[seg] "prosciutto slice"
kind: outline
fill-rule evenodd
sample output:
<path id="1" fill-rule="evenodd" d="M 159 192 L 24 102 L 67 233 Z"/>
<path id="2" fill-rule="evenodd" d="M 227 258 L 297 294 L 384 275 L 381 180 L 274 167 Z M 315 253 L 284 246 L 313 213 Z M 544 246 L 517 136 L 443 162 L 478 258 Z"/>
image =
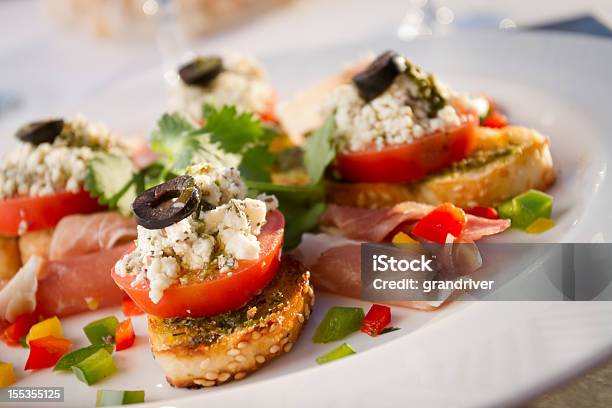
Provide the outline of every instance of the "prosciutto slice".
<path id="1" fill-rule="evenodd" d="M 390 208 L 378 209 L 363 209 L 330 205 L 321 217 L 321 226 L 330 227 L 334 234 L 305 234 L 300 245 L 294 250 L 294 254 L 311 270 L 313 283 L 317 289 L 359 299 L 361 292 L 360 245 L 364 242 L 382 242 L 403 223 L 415 222 L 433 210 L 434 206 L 412 202 L 403 202 Z M 499 233 L 510 227 L 510 220 L 494 220 L 468 215 L 468 221 L 461 236 L 454 242 L 470 243 L 483 237 Z M 445 301 L 418 301 L 392 302 L 396 305 L 422 310 L 433 310 L 444 304 Z M 471 272 L 478 264 L 479 258 L 460 262 Z M 462 247 L 460 252 L 466 252 L 469 259 L 469 248 Z M 474 258 L 478 256 L 475 248 Z"/>
<path id="2" fill-rule="evenodd" d="M 460 238 L 460 242 L 469 242 L 476 241 L 486 236 L 493 235 L 503 232 L 510 227 L 511 221 L 507 219 L 501 219 L 493 220 L 468 214 L 467 217 L 467 223 Z"/>
<path id="3" fill-rule="evenodd" d="M 418 220 L 435 208 L 429 205 L 413 202 L 406 202 L 398 204 L 391 208 L 373 209 L 368 209 L 338 206 L 331 203 L 322 215 L 320 220 L 322 225 L 331 226 L 339 229 L 343 236 L 353 239 L 374 242 L 381 242 L 396 228 L 400 225 L 406 222 Z"/>
<path id="4" fill-rule="evenodd" d="M 67 259 L 77 256 L 110 249 L 119 244 L 136 239 L 136 223 L 131 219 L 114 212 L 102 212 L 86 215 L 71 215 L 63 218 L 56 227 L 53 233 L 49 250 L 49 259 L 53 261 Z"/>
<path id="5" fill-rule="evenodd" d="M 131 244 L 125 244 L 111 249 L 99 251 L 62 260 L 48 261 L 45 266 L 43 272 L 38 281 L 38 289 L 36 293 L 36 310 L 45 316 L 65 316 L 88 310 L 88 300 L 96 300 L 100 307 L 115 305 L 120 303 L 124 295 L 123 291 L 114 283 L 110 273 L 112 267 L 126 252 Z"/>
<path id="6" fill-rule="evenodd" d="M 123 291 L 117 287 L 110 275 L 111 268 L 126 252 L 136 237 L 136 225 L 133 220 L 111 212 L 102 212 L 88 215 L 71 215 L 62 219 L 53 232 L 47 257 L 32 256 L 16 275 L 4 286 L 0 289 L 0 322 L 11 321 L 20 314 L 35 311 L 45 316 L 64 316 L 86 311 L 91 301 L 97 302 L 99 308 L 119 304 L 124 296 Z"/>
<path id="7" fill-rule="evenodd" d="M 321 216 L 321 225 L 336 228 L 344 236 L 352 239 L 370 242 L 382 242 L 392 232 L 402 224 L 416 221 L 432 211 L 435 207 L 430 205 L 413 202 L 402 202 L 390 208 L 374 209 L 365 209 L 330 205 Z M 457 238 L 459 242 L 472 242 L 485 236 L 492 235 L 502 232 L 510 227 L 510 221 L 505 219 L 492 220 L 467 214 L 468 221 L 461 237 Z"/>

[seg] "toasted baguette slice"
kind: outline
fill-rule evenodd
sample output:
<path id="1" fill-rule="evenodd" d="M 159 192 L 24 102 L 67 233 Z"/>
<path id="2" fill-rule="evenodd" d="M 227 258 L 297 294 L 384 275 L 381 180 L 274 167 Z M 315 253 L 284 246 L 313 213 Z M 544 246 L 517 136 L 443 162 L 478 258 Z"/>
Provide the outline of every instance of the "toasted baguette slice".
<path id="1" fill-rule="evenodd" d="M 310 314 L 314 301 L 314 294 L 309 280 L 310 274 L 301 263 L 289 256 L 284 256 L 276 277 L 264 290 L 240 310 L 211 317 L 193 318 L 160 318 L 152 316 L 147 317 L 151 346 L 154 357 L 165 373 L 168 382 L 175 387 L 206 387 L 218 385 L 228 381 L 241 379 L 272 359 L 291 350 Z"/>
<path id="2" fill-rule="evenodd" d="M 552 159 L 547 139 L 534 130 L 521 127 L 507 127 L 502 129 L 479 128 L 478 134 L 477 149 L 469 158 L 454 164 L 451 168 L 431 176 L 421 182 L 401 184 L 371 183 L 349 183 L 329 182 L 327 186 L 328 201 L 339 205 L 368 208 L 377 208 L 388 207 L 403 201 L 415 201 L 436 205 L 447 201 L 464 208 L 479 206 L 494 206 L 531 188 L 543 190 L 551 186 L 555 178 Z"/>

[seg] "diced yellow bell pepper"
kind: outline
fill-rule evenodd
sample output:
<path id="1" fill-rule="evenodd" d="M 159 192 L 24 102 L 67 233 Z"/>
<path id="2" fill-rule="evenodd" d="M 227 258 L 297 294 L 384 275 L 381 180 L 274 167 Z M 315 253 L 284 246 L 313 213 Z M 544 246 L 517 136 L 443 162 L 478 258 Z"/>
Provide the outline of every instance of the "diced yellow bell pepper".
<path id="1" fill-rule="evenodd" d="M 555 226 L 555 222 L 551 219 L 547 218 L 539 218 L 531 224 L 526 228 L 526 232 L 532 234 L 539 234 L 544 232 L 550 229 Z"/>
<path id="2" fill-rule="evenodd" d="M 29 345 L 29 341 L 49 336 L 51 336 L 59 338 L 63 338 L 63 332 L 62 328 L 61 323 L 57 316 L 44 320 L 32 326 L 26 338 L 26 341 Z"/>
<path id="3" fill-rule="evenodd" d="M 392 242 L 394 244 L 411 244 L 418 243 L 418 241 L 417 241 L 412 238 L 407 234 L 403 232 L 399 232 L 393 237 Z"/>
<path id="4" fill-rule="evenodd" d="M 16 383 L 16 378 L 14 373 L 13 366 L 11 363 L 4 362 L 0 362 L 0 387 L 7 387 Z"/>

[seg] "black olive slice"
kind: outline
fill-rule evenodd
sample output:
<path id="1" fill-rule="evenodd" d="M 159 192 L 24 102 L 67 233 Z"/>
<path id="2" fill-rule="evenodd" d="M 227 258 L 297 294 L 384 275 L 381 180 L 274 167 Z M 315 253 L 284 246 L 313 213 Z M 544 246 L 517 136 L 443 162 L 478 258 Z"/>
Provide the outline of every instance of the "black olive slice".
<path id="1" fill-rule="evenodd" d="M 200 202 L 200 193 L 192 176 L 184 175 L 175 178 L 164 183 L 149 189 L 140 194 L 133 202 L 132 207 L 137 223 L 142 226 L 148 229 L 161 229 L 176 223 L 192 214 L 197 209 Z"/>
<path id="2" fill-rule="evenodd" d="M 205 86 L 207 85 L 220 74 L 223 69 L 222 60 L 219 56 L 211 56 L 209 57 L 198 57 L 191 62 L 180 67 L 178 72 L 181 79 L 188 85 L 194 85 Z"/>
<path id="3" fill-rule="evenodd" d="M 358 90 L 361 97 L 368 102 L 380 95 L 389 87 L 400 72 L 394 60 L 398 53 L 391 51 L 386 51 L 375 59 L 365 70 L 355 75 L 352 80 Z"/>
<path id="4" fill-rule="evenodd" d="M 36 121 L 25 124 L 18 129 L 15 136 L 22 141 L 35 145 L 38 145 L 44 143 L 52 143 L 58 135 L 62 132 L 64 125 L 64 121 L 61 119 L 52 119 L 50 120 Z"/>

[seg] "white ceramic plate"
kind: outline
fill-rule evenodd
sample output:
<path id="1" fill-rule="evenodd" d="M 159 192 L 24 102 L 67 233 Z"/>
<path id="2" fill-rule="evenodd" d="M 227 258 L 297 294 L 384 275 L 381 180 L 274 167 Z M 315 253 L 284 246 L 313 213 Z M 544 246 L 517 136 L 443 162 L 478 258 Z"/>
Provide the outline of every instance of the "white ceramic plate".
<path id="1" fill-rule="evenodd" d="M 66 387 L 66 406 L 94 406 L 96 389 L 144 389 L 149 406 L 316 406 L 351 407 L 360 406 L 498 406 L 519 404 L 575 376 L 612 354 L 612 302 L 457 302 L 434 314 L 394 308 L 392 324 L 402 329 L 374 339 L 356 332 L 345 340 L 359 351 L 356 356 L 323 366 L 316 366 L 315 357 L 338 345 L 314 345 L 309 338 L 328 307 L 335 305 L 360 305 L 367 309 L 367 303 L 319 293 L 312 320 L 293 351 L 246 379 L 212 389 L 178 390 L 169 386 L 148 351 L 144 318 L 134 318 L 138 341 L 133 348 L 115 354 L 120 373 L 89 388 L 70 375 L 60 375 L 47 370 L 29 374 L 19 371 L 19 386 L 54 385 Z M 399 50 L 458 89 L 489 94 L 507 109 L 513 122 L 531 126 L 550 136 L 560 178 L 554 188 L 556 228 L 538 237 L 512 232 L 504 235 L 504 239 L 558 242 L 612 242 L 612 217 L 609 211 L 612 189 L 606 172 L 608 160 L 612 157 L 612 116 L 609 111 L 609 97 L 612 93 L 608 67 L 612 66 L 612 42 L 565 35 L 472 33 L 449 38 L 403 43 L 386 37 L 338 48 L 296 52 L 263 58 L 282 97 L 287 98 L 310 83 L 341 68 L 346 63 L 370 51 L 378 52 L 388 48 Z M 153 71 L 112 85 L 87 100 L 64 109 L 66 115 L 78 111 L 105 122 L 124 135 L 147 134 L 164 107 L 165 93 L 160 71 Z M 75 348 L 86 345 L 81 329 L 87 322 L 112 313 L 121 316 L 120 309 L 99 311 L 63 319 L 67 335 L 76 341 Z M 27 354 L 24 350 L 0 348 L 1 358 L 22 367 Z M 530 277 L 547 272 L 540 267 L 534 266 Z"/>

